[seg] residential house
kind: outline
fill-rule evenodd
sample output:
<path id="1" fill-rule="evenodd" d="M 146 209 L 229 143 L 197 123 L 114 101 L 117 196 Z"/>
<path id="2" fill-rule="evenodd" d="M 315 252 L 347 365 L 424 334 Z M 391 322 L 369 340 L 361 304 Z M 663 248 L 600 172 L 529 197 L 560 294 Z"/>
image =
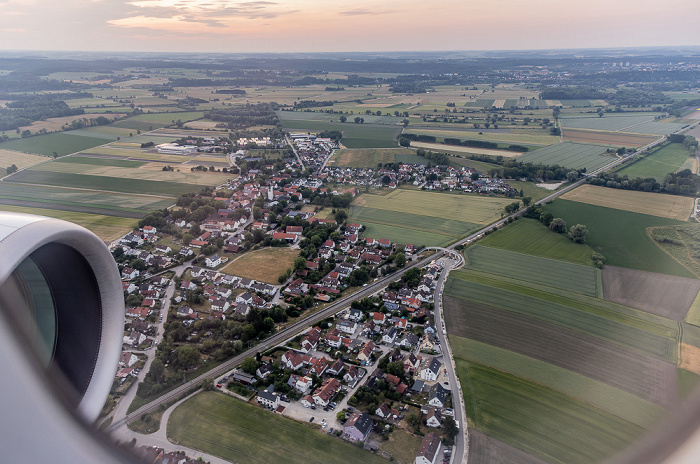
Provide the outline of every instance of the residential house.
<path id="1" fill-rule="evenodd" d="M 426 426 L 436 428 L 441 427 L 442 423 L 442 417 L 439 409 L 435 407 L 430 407 L 426 415 Z"/>
<path id="2" fill-rule="evenodd" d="M 260 364 L 260 365 L 256 371 L 256 376 L 257 376 L 262 379 L 264 379 L 270 375 L 273 371 L 273 368 L 272 364 L 268 362 L 269 363 L 264 363 Z"/>
<path id="3" fill-rule="evenodd" d="M 370 359 L 375 347 L 374 343 L 371 341 L 369 341 L 365 343 L 365 344 L 362 348 L 358 354 L 357 359 L 361 361 L 368 362 L 369 362 Z"/>
<path id="4" fill-rule="evenodd" d="M 136 278 L 141 274 L 138 270 L 133 269 L 129 267 L 124 267 L 121 274 L 123 280 L 132 280 Z"/>
<path id="5" fill-rule="evenodd" d="M 274 384 L 270 384 L 266 389 L 258 391 L 256 398 L 257 402 L 270 409 L 276 409 L 280 404 L 280 397 L 274 394 Z"/>
<path id="6" fill-rule="evenodd" d="M 326 373 L 329 375 L 337 376 L 338 375 L 344 370 L 344 365 L 343 360 L 339 359 L 334 362 L 327 368 Z"/>
<path id="7" fill-rule="evenodd" d="M 441 439 L 436 433 L 432 432 L 426 434 L 422 441 L 416 456 L 415 464 L 434 464 L 437 462 L 440 455 L 441 443 Z"/>
<path id="8" fill-rule="evenodd" d="M 440 383 L 436 383 L 430 388 L 429 393 L 429 397 L 428 404 L 435 407 L 441 408 L 445 407 L 446 403 L 446 398 L 447 390 Z"/>
<path id="9" fill-rule="evenodd" d="M 396 339 L 398 332 L 395 327 L 391 327 L 383 336 L 382 338 L 382 342 L 389 345 L 393 345 Z"/>
<path id="10" fill-rule="evenodd" d="M 420 378 L 427 381 L 436 381 L 439 375 L 441 366 L 441 362 L 436 358 L 432 358 L 428 366 L 420 371 Z"/>
<path id="11" fill-rule="evenodd" d="M 337 330 L 346 333 L 350 335 L 354 334 L 357 329 L 358 325 L 354 320 L 346 320 L 348 321 L 342 320 L 344 321 L 339 321 L 336 326 Z"/>
<path id="12" fill-rule="evenodd" d="M 373 313 L 373 317 L 372 319 L 375 324 L 383 325 L 385 323 L 386 319 L 386 315 L 383 313 L 377 311 Z"/>
<path id="13" fill-rule="evenodd" d="M 343 377 L 343 378 L 348 384 L 352 388 L 359 379 L 359 373 L 357 367 L 353 366 L 351 366 Z"/>
<path id="14" fill-rule="evenodd" d="M 339 380 L 335 378 L 331 378 L 325 380 L 319 388 L 313 393 L 314 402 L 319 405 L 324 407 L 328 405 L 332 399 L 336 394 L 340 388 L 341 384 Z"/>
<path id="15" fill-rule="evenodd" d="M 355 441 L 359 441 L 364 442 L 371 432 L 373 425 L 371 418 L 367 413 L 364 412 L 360 413 L 355 411 L 344 425 L 344 432 L 348 439 Z"/>
<path id="16" fill-rule="evenodd" d="M 122 352 L 120 358 L 119 365 L 122 367 L 132 367 L 137 361 L 138 363 L 138 357 L 134 354 L 130 352 Z"/>
<path id="17" fill-rule="evenodd" d="M 404 370 L 411 374 L 415 373 L 419 366 L 421 362 L 421 358 L 411 353 L 407 357 L 404 361 Z"/>

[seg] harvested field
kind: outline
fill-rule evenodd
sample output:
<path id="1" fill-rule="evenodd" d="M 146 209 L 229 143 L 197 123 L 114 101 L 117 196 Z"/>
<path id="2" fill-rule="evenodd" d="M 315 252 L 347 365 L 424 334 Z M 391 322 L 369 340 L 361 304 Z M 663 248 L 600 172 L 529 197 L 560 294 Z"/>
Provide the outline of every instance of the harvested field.
<path id="1" fill-rule="evenodd" d="M 542 460 L 508 444 L 498 440 L 477 430 L 473 429 L 469 431 L 469 461 L 481 464 L 547 464 L 547 461 Z"/>
<path id="2" fill-rule="evenodd" d="M 42 129 L 45 129 L 49 132 L 61 131 L 64 126 L 69 125 L 75 120 L 80 121 L 84 119 L 93 119 L 99 117 L 103 117 L 108 119 L 111 121 L 126 115 L 123 113 L 92 113 L 86 114 L 51 118 L 41 121 L 36 121 L 30 124 L 19 128 L 20 131 L 29 130 L 34 133 L 38 132 Z"/>
<path id="3" fill-rule="evenodd" d="M 681 343 L 680 348 L 679 367 L 694 373 L 700 375 L 700 348 L 694 346 L 689 344 Z"/>
<path id="4" fill-rule="evenodd" d="M 13 164 L 17 166 L 18 169 L 22 169 L 49 160 L 49 157 L 25 153 L 17 151 L 7 150 L 0 149 L 0 169 L 5 169 Z M 0 177 L 4 176 L 5 172 L 4 170 L 0 170 Z"/>
<path id="5" fill-rule="evenodd" d="M 672 219 L 676 219 L 684 221 L 688 219 L 693 210 L 694 202 L 693 198 L 665 194 L 617 189 L 585 184 L 561 196 L 563 199 L 643 214 Z"/>
<path id="6" fill-rule="evenodd" d="M 485 148 L 471 147 L 455 145 L 447 145 L 438 143 L 416 142 L 412 141 L 411 144 L 412 147 L 422 148 L 439 152 L 445 150 L 449 150 L 453 152 L 466 153 L 480 154 L 494 156 L 500 156 L 508 158 L 514 158 L 523 154 L 522 152 L 518 152 L 507 150 L 489 149 Z"/>
<path id="7" fill-rule="evenodd" d="M 585 168 L 589 171 L 594 171 L 615 161 L 616 157 L 606 154 L 607 147 L 585 144 L 580 144 L 569 142 L 563 142 L 526 153 L 518 160 L 522 162 L 530 162 L 534 164 L 557 165 L 573 169 L 578 169 Z"/>
<path id="8" fill-rule="evenodd" d="M 559 288 L 576 293 L 580 293 L 594 297 L 602 296 L 600 272 L 597 268 L 550 259 L 532 256 L 520 253 L 477 245 L 467 249 L 465 253 L 468 268 L 478 271 L 507 277 L 528 282 Z"/>
<path id="9" fill-rule="evenodd" d="M 676 368 L 674 364 L 615 343 L 538 319 L 499 308 L 446 296 L 445 301 L 446 326 L 452 328 L 452 334 L 495 346 L 543 361 L 626 391 L 641 398 L 666 408 L 670 407 L 675 403 L 677 395 Z"/>
<path id="10" fill-rule="evenodd" d="M 293 268 L 293 261 L 298 255 L 298 251 L 285 247 L 278 248 L 267 248 L 247 253 L 235 259 L 223 268 L 222 272 L 244 277 L 271 284 L 278 285 L 278 277 L 284 273 L 288 268 Z"/>
<path id="11" fill-rule="evenodd" d="M 700 280 L 673 276 L 612 266 L 603 266 L 603 279 L 604 299 L 642 310 L 677 321 L 683 321 L 686 316 L 691 305 L 700 291 Z"/>
<path id="12" fill-rule="evenodd" d="M 643 429 L 574 398 L 526 380 L 474 363 L 457 359 L 457 369 L 464 391 L 464 398 L 470 423 L 470 432 L 476 429 L 494 438 L 550 463 L 565 464 L 588 464 L 602 461 L 624 448 L 642 435 Z"/>
<path id="13" fill-rule="evenodd" d="M 593 250 L 583 244 L 576 244 L 562 234 L 556 234 L 552 232 L 538 220 L 525 218 L 520 218 L 519 220 L 481 239 L 479 243 L 485 246 L 518 252 L 541 257 L 587 265 L 592 263 L 591 257 Z"/>
<path id="14" fill-rule="evenodd" d="M 646 145 L 658 139 L 659 137 L 629 133 L 615 132 L 563 128 L 562 131 L 562 136 L 565 141 L 605 145 L 612 147 L 618 147 L 622 146 L 629 147 L 637 147 Z"/>

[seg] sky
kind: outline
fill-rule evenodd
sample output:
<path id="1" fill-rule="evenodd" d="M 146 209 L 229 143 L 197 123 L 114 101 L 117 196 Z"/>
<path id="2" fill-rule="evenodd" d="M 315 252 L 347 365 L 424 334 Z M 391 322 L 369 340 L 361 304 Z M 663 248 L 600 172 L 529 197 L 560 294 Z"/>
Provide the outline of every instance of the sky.
<path id="1" fill-rule="evenodd" d="M 23 50 L 255 53 L 260 52 L 321 52 L 548 49 L 700 45 L 700 29 L 697 24 L 698 3 L 694 0 L 589 0 L 585 1 L 549 0 L 366 0 L 345 1 L 333 0 L 272 0 L 252 1 L 230 0 L 0 0 L 0 49 Z"/>

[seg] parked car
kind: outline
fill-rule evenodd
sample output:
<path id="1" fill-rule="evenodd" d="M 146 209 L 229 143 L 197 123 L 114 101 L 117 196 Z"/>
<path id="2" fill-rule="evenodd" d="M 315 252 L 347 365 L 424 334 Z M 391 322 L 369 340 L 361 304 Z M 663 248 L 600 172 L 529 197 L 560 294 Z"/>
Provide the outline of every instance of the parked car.
<path id="1" fill-rule="evenodd" d="M 309 420 L 309 422 L 313 422 L 315 418 L 316 417 L 311 417 Z"/>

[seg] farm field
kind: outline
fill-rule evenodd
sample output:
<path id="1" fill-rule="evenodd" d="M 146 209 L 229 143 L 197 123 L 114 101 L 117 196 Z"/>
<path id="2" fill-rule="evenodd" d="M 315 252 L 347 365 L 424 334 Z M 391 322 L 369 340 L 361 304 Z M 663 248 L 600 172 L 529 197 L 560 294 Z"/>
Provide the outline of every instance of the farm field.
<path id="1" fill-rule="evenodd" d="M 560 122 L 563 128 L 572 128 L 611 131 L 622 131 L 629 130 L 636 126 L 647 122 L 654 121 L 655 117 L 660 115 L 660 113 L 646 113 L 644 114 L 606 114 L 602 117 L 595 115 L 570 117 L 567 115 L 560 115 Z"/>
<path id="2" fill-rule="evenodd" d="M 3 143 L 1 148 L 43 155 L 52 156 L 54 152 L 61 156 L 81 151 L 107 143 L 103 138 L 79 136 L 64 132 L 50 134 L 20 139 L 11 140 Z"/>
<path id="3" fill-rule="evenodd" d="M 514 158 L 522 155 L 522 153 L 513 151 L 472 147 L 453 145 L 447 145 L 438 143 L 416 142 L 411 140 L 411 147 L 421 148 L 438 152 L 449 150 L 454 153 L 467 153 L 480 154 L 492 156 L 502 156 L 508 158 Z"/>
<path id="4" fill-rule="evenodd" d="M 689 154 L 682 144 L 670 143 L 661 148 L 647 154 L 642 158 L 625 166 L 616 172 L 620 175 L 626 175 L 631 178 L 641 177 L 642 178 L 654 177 L 658 181 L 662 181 L 668 173 L 672 173 L 677 172 L 682 165 L 688 160 Z"/>
<path id="5" fill-rule="evenodd" d="M 694 202 L 692 198 L 674 195 L 609 188 L 585 184 L 565 194 L 560 198 L 572 201 L 643 214 L 665 218 L 686 221 L 689 217 L 693 210 Z"/>
<path id="6" fill-rule="evenodd" d="M 0 169 L 5 169 L 13 164 L 17 166 L 18 169 L 22 169 L 51 159 L 44 156 L 37 155 L 8 150 L 0 149 Z M 0 172 L 0 177 L 3 177 L 5 173 L 4 170 Z"/>
<path id="7" fill-rule="evenodd" d="M 569 395 L 641 427 L 649 428 L 665 411 L 662 407 L 620 389 L 614 388 L 606 384 L 549 363 L 488 344 L 462 337 L 450 335 L 450 344 L 457 357 L 508 373 Z"/>
<path id="8" fill-rule="evenodd" d="M 113 177 L 134 180 L 142 180 L 214 186 L 224 182 L 231 177 L 226 173 L 216 173 L 200 171 L 192 171 L 186 168 L 179 171 L 162 171 L 162 163 L 144 163 L 141 167 L 114 166 L 114 160 L 108 160 L 103 165 L 92 162 L 82 163 L 81 160 L 93 160 L 97 158 L 76 158 L 76 162 L 63 163 L 52 162 L 43 164 L 29 170 L 33 172 L 45 172 L 102 177 Z M 126 161 L 134 164 L 139 161 Z"/>
<path id="9" fill-rule="evenodd" d="M 515 447 L 498 440 L 473 428 L 469 430 L 469 446 L 468 461 L 484 464 L 547 464 L 547 462 L 532 455 L 530 455 Z"/>
<path id="10" fill-rule="evenodd" d="M 479 241 L 480 245 L 542 257 L 585 265 L 590 265 L 592 261 L 591 256 L 593 252 L 587 245 L 574 243 L 562 234 L 553 233 L 539 221 L 522 217 L 518 220 L 485 237 Z"/>
<path id="11" fill-rule="evenodd" d="M 289 268 L 293 268 L 293 261 L 298 255 L 298 251 L 287 247 L 277 247 L 273 248 L 266 248 L 250 252 L 234 259 L 221 270 L 223 272 L 272 284 L 279 285 L 278 277 L 284 273 Z"/>
<path id="12" fill-rule="evenodd" d="M 37 121 L 25 126 L 19 127 L 20 131 L 29 130 L 35 133 L 42 129 L 45 129 L 49 132 L 59 131 L 66 125 L 70 126 L 70 123 L 75 120 L 90 119 L 101 117 L 108 118 L 110 121 L 126 115 L 123 113 L 90 113 L 92 114 L 87 114 L 49 118 L 45 120 Z"/>
<path id="13" fill-rule="evenodd" d="M 401 130 L 400 126 L 381 124 L 371 124 L 367 117 L 364 124 L 358 124 L 351 122 L 344 123 L 304 119 L 292 119 L 291 115 L 300 114 L 293 112 L 277 112 L 285 129 L 292 131 L 312 131 L 319 132 L 325 130 L 337 130 L 343 133 L 341 144 L 348 148 L 390 148 L 399 147 L 396 138 Z M 300 113 L 303 114 L 316 114 L 314 113 Z"/>
<path id="14" fill-rule="evenodd" d="M 618 147 L 622 146 L 629 147 L 637 147 L 646 145 L 660 138 L 656 136 L 629 133 L 605 131 L 598 131 L 582 129 L 562 128 L 562 137 L 564 141 L 583 143 L 587 143 L 599 145 L 605 145 L 611 147 Z"/>
<path id="15" fill-rule="evenodd" d="M 602 274 L 605 299 L 614 302 L 639 309 L 677 321 L 683 321 L 700 290 L 700 280 L 673 276 L 611 266 L 604 266 Z"/>
<path id="16" fill-rule="evenodd" d="M 451 275 L 445 289 L 446 295 L 471 302 L 468 308 L 475 305 L 500 309 L 507 312 L 512 317 L 519 315 L 533 321 L 538 321 L 582 334 L 588 337 L 604 340 L 617 346 L 635 350 L 644 355 L 671 362 L 676 360 L 675 343 L 678 327 L 676 322 L 634 309 L 603 300 L 557 290 L 550 291 L 551 287 L 522 286 L 522 282 L 515 283 L 481 274 L 475 274 L 468 271 L 456 271 L 454 280 Z M 454 326 L 458 327 L 463 324 L 456 322 Z"/>
<path id="17" fill-rule="evenodd" d="M 20 183 L 10 183 L 2 182 L 0 186 L 0 199 L 11 199 L 32 202 L 43 202 L 58 205 L 72 206 L 106 210 L 104 214 L 111 210 L 116 211 L 124 211 L 145 212 L 164 208 L 174 204 L 176 198 L 172 197 L 147 195 L 138 195 L 122 193 L 106 193 L 99 191 L 82 190 L 60 187 L 48 186 L 24 185 Z"/>
<path id="18" fill-rule="evenodd" d="M 538 187 L 534 182 L 518 181 L 514 181 L 508 180 L 507 183 L 512 187 L 519 191 L 522 190 L 525 197 L 530 196 L 533 202 L 536 202 L 542 199 L 551 194 L 553 190 L 545 189 L 547 188 Z"/>
<path id="19" fill-rule="evenodd" d="M 700 278 L 700 256 L 697 255 L 700 248 L 700 228 L 695 224 L 686 224 L 682 225 L 649 228 L 649 233 L 651 237 L 661 249 L 672 257 L 692 273 L 695 278 Z"/>
<path id="20" fill-rule="evenodd" d="M 463 385 L 467 413 L 472 427 L 494 438 L 550 463 L 565 464 L 587 464 L 604 460 L 631 443 L 643 433 L 642 428 L 559 392 L 520 378 L 474 363 L 460 359 L 456 361 L 459 376 Z"/>
<path id="21" fill-rule="evenodd" d="M 0 211 L 6 211 L 39 215 L 63 220 L 77 224 L 86 228 L 94 233 L 104 241 L 112 241 L 122 236 L 134 228 L 137 224 L 137 220 L 132 218 L 127 218 L 77 212 L 73 212 L 51 209 L 12 206 L 0 204 Z"/>
<path id="22" fill-rule="evenodd" d="M 282 462 L 293 464 L 334 462 L 343 463 L 386 463 L 384 459 L 318 431 L 312 425 L 300 423 L 272 413 L 264 409 L 217 392 L 202 392 L 179 406 L 174 410 L 167 425 L 167 434 L 169 438 L 177 441 L 186 446 L 219 456 L 227 460 L 242 463 L 259 463 Z M 275 446 L 260 446 L 261 441 L 268 440 L 275 436 Z"/>
<path id="23" fill-rule="evenodd" d="M 543 146 L 559 142 L 559 137 L 550 135 L 547 131 L 542 130 L 538 128 L 514 130 L 504 129 L 497 132 L 481 131 L 479 132 L 437 129 L 430 129 L 416 128 L 409 125 L 404 132 L 416 134 L 435 136 L 440 142 L 445 138 L 458 138 L 464 140 L 483 140 L 513 144 L 538 145 Z"/>
<path id="24" fill-rule="evenodd" d="M 534 164 L 553 165 L 557 165 L 568 168 L 575 169 L 585 168 L 589 171 L 593 171 L 613 162 L 618 158 L 606 154 L 607 147 L 569 142 L 563 142 L 523 154 L 518 160 L 522 162 L 530 162 Z"/>
<path id="25" fill-rule="evenodd" d="M 336 150 L 333 156 L 328 163 L 328 167 L 349 167 L 356 168 L 365 167 L 376 168 L 379 163 L 385 164 L 388 163 L 401 162 L 417 164 L 420 163 L 427 164 L 425 158 L 418 157 L 413 150 L 401 148 L 393 148 L 391 149 L 344 149 Z"/>
<path id="26" fill-rule="evenodd" d="M 468 269 L 502 276 L 523 281 L 557 288 L 594 297 L 602 297 L 603 293 L 602 283 L 600 270 L 591 266 L 587 266 L 509 251 L 478 245 L 466 248 L 465 255 Z"/>
<path id="27" fill-rule="evenodd" d="M 38 171 L 26 170 L 16 174 L 4 182 L 39 184 L 80 188 L 91 190 L 104 190 L 120 192 L 175 196 L 185 192 L 195 192 L 201 190 L 205 185 L 179 183 L 115 177 L 86 175 L 61 172 Z"/>
<path id="28" fill-rule="evenodd" d="M 557 199 L 545 208 L 556 217 L 563 218 L 569 226 L 579 223 L 586 225 L 588 232 L 587 243 L 590 248 L 606 257 L 606 264 L 611 265 L 692 278 L 693 274 L 670 256 L 657 247 L 647 233 L 647 228 L 665 226 L 682 225 L 681 221 L 615 209 L 562 199 Z"/>
<path id="29" fill-rule="evenodd" d="M 448 313 L 452 314 L 450 323 L 455 327 L 453 334 L 541 361 L 623 391 L 664 408 L 671 408 L 677 400 L 676 367 L 674 363 L 662 360 L 628 347 L 555 324 L 492 306 L 470 302 L 461 302 L 447 297 L 444 303 L 452 307 Z"/>
<path id="30" fill-rule="evenodd" d="M 501 209 L 508 203 L 508 198 L 482 197 L 470 195 L 426 192 L 415 190 L 398 189 L 384 196 L 367 194 L 362 195 L 355 200 L 349 211 L 350 219 L 363 223 L 369 228 L 364 234 L 375 239 L 388 238 L 396 242 L 438 246 L 443 245 L 465 235 L 483 225 L 499 218 Z"/>

